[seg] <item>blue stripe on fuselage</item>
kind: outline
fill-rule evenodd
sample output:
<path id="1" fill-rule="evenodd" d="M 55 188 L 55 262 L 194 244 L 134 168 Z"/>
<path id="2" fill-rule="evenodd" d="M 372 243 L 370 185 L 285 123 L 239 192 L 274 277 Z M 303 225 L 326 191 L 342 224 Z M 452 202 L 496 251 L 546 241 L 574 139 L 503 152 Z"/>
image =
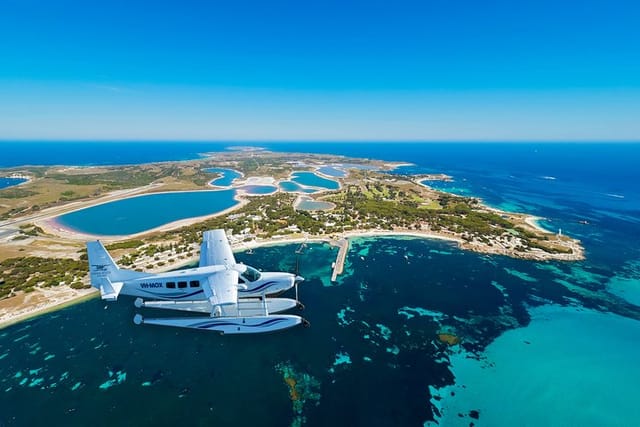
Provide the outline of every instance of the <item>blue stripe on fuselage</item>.
<path id="1" fill-rule="evenodd" d="M 167 294 L 157 293 L 149 291 L 143 289 L 139 289 L 139 291 L 145 292 L 154 296 L 154 297 L 166 299 L 181 299 L 190 297 L 205 292 L 201 289 L 199 290 L 188 294 L 184 294 L 175 296 L 174 297 L 175 293 Z"/>
<path id="2" fill-rule="evenodd" d="M 265 283 L 253 289 L 249 289 L 243 290 L 244 289 L 239 289 L 238 292 L 246 293 L 255 292 L 262 290 L 264 290 L 268 287 L 278 283 L 275 281 L 268 281 L 270 282 L 265 282 Z"/>

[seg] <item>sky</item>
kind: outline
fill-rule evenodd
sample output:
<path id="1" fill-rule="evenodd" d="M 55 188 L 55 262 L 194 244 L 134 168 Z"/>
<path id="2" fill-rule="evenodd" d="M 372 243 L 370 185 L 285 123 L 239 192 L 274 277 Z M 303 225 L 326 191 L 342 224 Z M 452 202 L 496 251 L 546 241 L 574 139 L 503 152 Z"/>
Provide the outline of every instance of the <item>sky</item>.
<path id="1" fill-rule="evenodd" d="M 76 1 L 0 0 L 0 140 L 223 140 L 582 141 L 640 141 L 640 3 L 631 0 L 535 1 L 450 0 L 396 1 L 214 1 Z"/>

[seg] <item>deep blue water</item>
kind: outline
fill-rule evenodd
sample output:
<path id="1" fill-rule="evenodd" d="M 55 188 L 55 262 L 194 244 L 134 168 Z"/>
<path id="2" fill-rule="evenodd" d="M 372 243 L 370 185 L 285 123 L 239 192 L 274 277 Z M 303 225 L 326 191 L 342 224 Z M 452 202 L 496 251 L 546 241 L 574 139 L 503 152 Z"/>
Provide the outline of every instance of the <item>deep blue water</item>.
<path id="1" fill-rule="evenodd" d="M 100 235 L 123 235 L 136 233 L 148 230 L 174 221 L 213 214 L 229 208 L 239 203 L 234 199 L 235 190 L 224 190 L 160 193 L 128 198 L 83 209 L 57 217 L 56 221 L 63 226 L 89 234 Z"/>
<path id="2" fill-rule="evenodd" d="M 27 165 L 73 165 L 78 166 L 134 164 L 167 161 L 189 160 L 197 158 L 203 153 L 221 151 L 234 144 L 224 143 L 195 143 L 191 142 L 169 143 L 139 142 L 103 142 L 89 141 L 67 142 L 46 142 L 24 141 L 18 142 L 0 141 L 0 167 L 11 167 Z"/>
<path id="3" fill-rule="evenodd" d="M 0 189 L 6 188 L 21 184 L 21 183 L 26 182 L 26 179 L 16 178 L 12 178 L 0 177 Z"/>
<path id="4" fill-rule="evenodd" d="M 337 285 L 329 286 L 330 266 L 336 253 L 324 245 L 311 245 L 300 258 L 299 272 L 308 279 L 300 289 L 312 327 L 259 337 L 225 337 L 165 328 L 137 327 L 130 321 L 136 311 L 128 298 L 109 305 L 96 300 L 0 330 L 0 425 L 109 425 L 133 422 L 138 425 L 172 425 L 188 419 L 192 425 L 248 425 L 283 426 L 306 418 L 306 425 L 419 425 L 435 416 L 434 390 L 454 383 L 457 367 L 449 363 L 450 350 L 435 339 L 435 332 L 453 332 L 463 340 L 453 351 L 474 352 L 483 358 L 485 347 L 499 341 L 501 351 L 476 371 L 484 373 L 483 384 L 461 383 L 471 395 L 476 390 L 491 390 L 491 381 L 511 382 L 514 370 L 530 374 L 521 387 L 544 390 L 535 396 L 554 396 L 553 407 L 516 390 L 509 393 L 509 407 L 502 405 L 505 395 L 499 392 L 485 393 L 486 407 L 476 400 L 461 403 L 448 425 L 498 425 L 481 423 L 494 404 L 511 420 L 524 413 L 547 414 L 558 425 L 573 425 L 578 416 L 581 425 L 635 425 L 638 420 L 636 366 L 631 362 L 640 358 L 638 346 L 617 340 L 638 336 L 640 291 L 640 144 L 415 144 L 257 143 L 272 150 L 327 153 L 415 163 L 395 173 L 446 173 L 454 177 L 454 183 L 428 183 L 439 188 L 482 198 L 492 206 L 543 216 L 542 226 L 582 239 L 588 258 L 578 263 L 532 262 L 460 251 L 451 244 L 418 239 L 355 239 L 347 257 L 346 272 Z M 527 336 L 530 308 L 548 304 L 600 311 L 598 316 L 571 318 L 555 328 L 551 314 Z M 268 269 L 293 270 L 296 245 L 257 249 L 253 255 L 237 254 L 238 259 Z M 282 376 L 283 367 L 296 371 L 299 382 L 309 385 L 301 413 L 295 412 Z M 513 345 L 525 346 L 518 353 L 527 369 L 503 367 L 492 378 L 489 362 L 504 363 Z M 551 332 L 561 330 L 562 356 L 553 352 Z M 127 378 L 104 391 L 100 386 L 119 374 Z M 500 339 L 519 326 L 522 336 L 505 343 Z M 612 319 L 611 326 L 596 329 L 592 324 Z M 472 420 L 467 411 L 480 409 L 480 420 Z M 572 396 L 575 389 L 588 390 L 586 407 L 584 395 Z M 247 405 L 246 398 L 260 392 L 264 396 Z M 70 154 L 66 164 L 82 163 Z M 128 151 L 128 164 L 137 155 Z M 582 353 L 572 358 L 571 347 Z M 624 412 L 610 406 L 617 401 Z M 189 151 L 180 145 L 175 153 Z"/>
<path id="5" fill-rule="evenodd" d="M 209 168 L 204 170 L 207 172 L 219 174 L 222 175 L 209 183 L 212 185 L 223 187 L 227 187 L 231 186 L 234 180 L 241 177 L 243 175 L 237 171 L 231 169 L 217 168 Z"/>

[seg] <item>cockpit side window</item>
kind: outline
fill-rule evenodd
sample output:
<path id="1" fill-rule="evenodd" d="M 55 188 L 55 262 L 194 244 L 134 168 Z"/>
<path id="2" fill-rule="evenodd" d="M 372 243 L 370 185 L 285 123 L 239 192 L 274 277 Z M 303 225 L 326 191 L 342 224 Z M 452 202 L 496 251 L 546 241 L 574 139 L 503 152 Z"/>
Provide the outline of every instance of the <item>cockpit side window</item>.
<path id="1" fill-rule="evenodd" d="M 246 266 L 246 270 L 240 275 L 249 282 L 253 282 L 259 279 L 261 275 L 259 271 L 252 267 L 248 266 Z"/>

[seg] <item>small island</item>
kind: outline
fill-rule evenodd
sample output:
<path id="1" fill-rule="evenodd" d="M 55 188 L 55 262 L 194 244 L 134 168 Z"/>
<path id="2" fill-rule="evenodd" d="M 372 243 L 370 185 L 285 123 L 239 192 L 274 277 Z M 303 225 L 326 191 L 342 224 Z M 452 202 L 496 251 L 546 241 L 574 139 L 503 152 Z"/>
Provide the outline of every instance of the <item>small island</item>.
<path id="1" fill-rule="evenodd" d="M 458 196 L 435 190 L 428 185 L 432 181 L 453 179 L 445 174 L 421 175 L 402 175 L 397 169 L 401 164 L 331 155 L 280 153 L 245 147 L 237 150 L 207 155 L 198 160 L 109 167 L 25 167 L 6 170 L 6 174 L 29 176 L 29 183 L 0 190 L 0 326 L 94 294 L 88 283 L 85 241 L 101 238 L 122 266 L 149 271 L 162 271 L 198 260 L 201 232 L 219 227 L 228 230 L 230 240 L 235 249 L 248 249 L 266 243 L 325 241 L 340 248 L 334 267 L 333 281 L 342 270 L 350 237 L 368 235 L 409 235 L 452 240 L 466 250 L 534 260 L 579 260 L 585 257 L 580 241 L 564 235 L 548 232 L 537 225 L 534 217 L 521 213 L 503 212 L 486 206 L 477 198 Z M 210 214 L 176 220 L 151 229 L 126 235 L 98 236 L 63 226 L 56 220 L 64 214 L 137 196 L 218 190 L 234 190 L 234 206 Z"/>

